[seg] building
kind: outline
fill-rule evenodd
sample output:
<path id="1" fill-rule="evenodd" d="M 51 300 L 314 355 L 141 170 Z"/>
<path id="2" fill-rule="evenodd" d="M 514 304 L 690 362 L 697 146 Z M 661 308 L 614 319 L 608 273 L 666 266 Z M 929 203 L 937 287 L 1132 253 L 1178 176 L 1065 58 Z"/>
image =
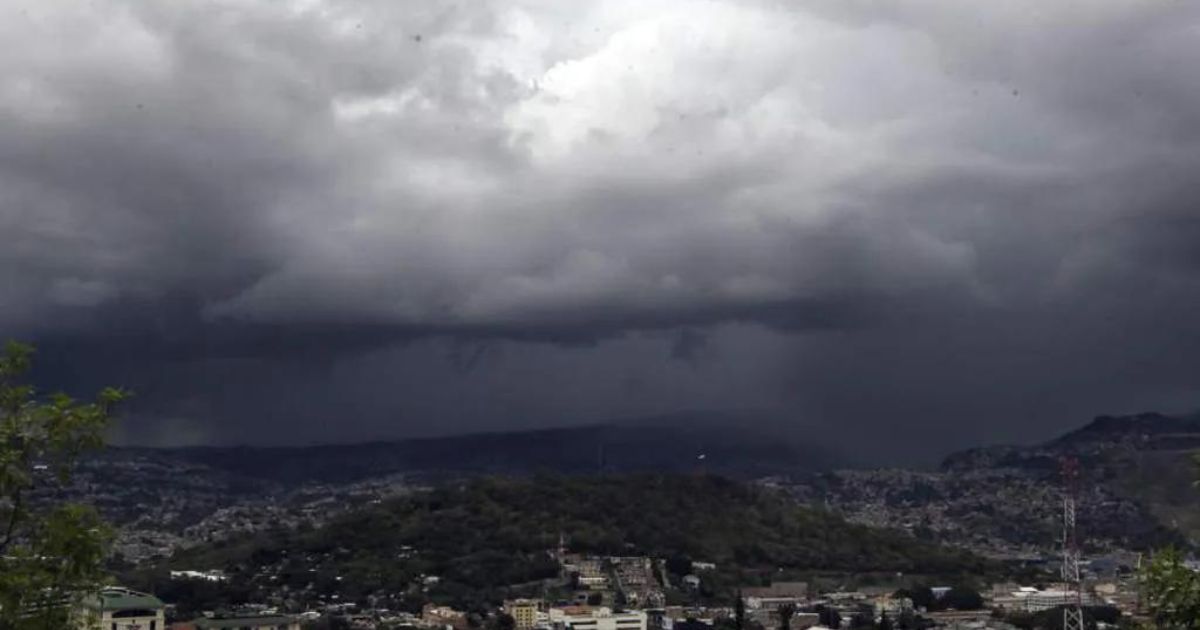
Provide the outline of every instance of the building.
<path id="1" fill-rule="evenodd" d="M 808 585 L 804 582 L 777 582 L 767 587 L 749 587 L 742 589 L 742 595 L 746 606 L 748 610 L 773 609 L 785 604 L 802 605 L 808 600 Z"/>
<path id="2" fill-rule="evenodd" d="M 615 613 L 607 607 L 570 606 L 549 609 L 549 621 L 556 630 L 647 630 L 648 614 L 644 611 L 628 611 Z"/>
<path id="3" fill-rule="evenodd" d="M 1064 588 L 1053 588 L 1041 590 L 1031 587 L 1020 587 L 1006 595 L 993 595 L 993 605 L 998 608 L 1012 611 L 1033 612 L 1039 612 L 1074 603 L 1076 598 L 1075 593 Z M 1090 593 L 1084 593 L 1082 599 L 1085 606 L 1104 605 L 1104 601 Z"/>
<path id="4" fill-rule="evenodd" d="M 539 600 L 527 599 L 505 600 L 504 607 L 505 612 L 513 618 L 515 630 L 529 630 L 537 626 L 538 614 L 542 604 Z"/>
<path id="5" fill-rule="evenodd" d="M 254 614 L 222 614 L 211 617 L 206 617 L 194 620 L 192 624 L 196 630 L 300 630 L 300 623 L 298 619 L 290 616 L 280 615 Z"/>
<path id="6" fill-rule="evenodd" d="M 443 606 L 437 606 L 433 604 L 427 604 L 423 607 L 421 618 L 424 624 L 431 627 L 444 628 L 453 628 L 457 630 L 465 630 L 468 626 L 466 614 L 449 607 Z"/>
<path id="7" fill-rule="evenodd" d="M 609 579 L 600 560 L 592 558 L 584 558 L 563 567 L 574 574 L 577 583 L 580 588 L 592 590 L 605 590 L 609 588 Z"/>
<path id="8" fill-rule="evenodd" d="M 88 600 L 84 604 L 84 613 L 87 626 L 96 630 L 166 630 L 163 602 L 152 595 L 120 587 L 108 587 L 101 590 L 96 597 Z"/>
<path id="9" fill-rule="evenodd" d="M 227 581 L 227 577 L 222 571 L 215 571 L 173 570 L 169 572 L 172 580 L 198 580 L 214 582 L 220 582 Z"/>
<path id="10" fill-rule="evenodd" d="M 905 597 L 883 596 L 875 599 L 873 603 L 874 609 L 874 615 L 876 618 L 881 617 L 885 613 L 894 619 L 906 613 L 911 613 L 914 609 L 912 599 Z"/>

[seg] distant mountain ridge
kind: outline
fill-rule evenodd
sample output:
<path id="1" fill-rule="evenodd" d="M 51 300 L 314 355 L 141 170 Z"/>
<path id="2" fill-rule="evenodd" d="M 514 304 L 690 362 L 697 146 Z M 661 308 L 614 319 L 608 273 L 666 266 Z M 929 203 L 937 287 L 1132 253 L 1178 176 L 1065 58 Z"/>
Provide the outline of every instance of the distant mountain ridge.
<path id="1" fill-rule="evenodd" d="M 1195 417 L 1173 417 L 1154 412 L 1149 412 L 1132 415 L 1122 416 L 1101 415 L 1095 418 L 1092 422 L 1048 443 L 1061 448 L 1076 448 L 1082 445 L 1100 443 L 1133 445 L 1144 450 L 1173 450 L 1200 447 L 1200 420 Z"/>
<path id="2" fill-rule="evenodd" d="M 1086 464 L 1095 460 L 1102 465 L 1117 455 L 1145 452 L 1186 452 L 1200 448 L 1200 419 L 1194 416 L 1176 417 L 1154 412 L 1118 416 L 1102 415 L 1095 418 L 1088 424 L 1042 444 L 1027 446 L 1002 445 L 973 448 L 950 454 L 943 460 L 941 467 L 943 471 L 967 470 L 983 468 L 1018 468 L 1056 472 L 1062 457 L 1068 455 L 1081 459 Z"/>
<path id="3" fill-rule="evenodd" d="M 226 473 L 287 484 L 306 483 L 345 483 L 393 474 L 452 475 L 561 473 L 572 474 L 648 472 L 705 472 L 739 478 L 801 474 L 843 466 L 845 460 L 830 450 L 734 417 L 715 414 L 677 414 L 583 426 L 350 444 L 295 447 L 191 447 L 156 449 L 136 447 L 114 448 L 108 456 L 133 455 L 201 464 Z"/>
<path id="4" fill-rule="evenodd" d="M 942 462 L 942 471 L 947 474 L 967 474 L 978 471 L 1012 469 L 1042 480 L 1053 486 L 1058 486 L 1060 463 L 1064 457 L 1072 457 L 1080 462 L 1084 488 L 1102 489 L 1143 508 L 1160 523 L 1187 536 L 1194 544 L 1200 540 L 1200 494 L 1193 485 L 1199 474 L 1195 455 L 1200 449 L 1200 416 L 1171 416 L 1154 412 L 1121 416 L 1099 416 L 1087 425 L 1044 443 L 1032 446 L 1000 446 L 971 449 L 952 454 Z"/>

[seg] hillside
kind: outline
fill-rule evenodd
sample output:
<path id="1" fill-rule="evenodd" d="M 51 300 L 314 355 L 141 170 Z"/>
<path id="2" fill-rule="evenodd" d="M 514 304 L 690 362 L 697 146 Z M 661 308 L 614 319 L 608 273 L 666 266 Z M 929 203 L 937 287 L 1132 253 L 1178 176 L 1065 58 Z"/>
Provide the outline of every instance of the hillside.
<path id="1" fill-rule="evenodd" d="M 887 531 L 852 525 L 828 513 L 801 507 L 784 494 L 713 476 L 646 475 L 575 478 L 483 479 L 415 494 L 351 513 L 310 531 L 276 532 L 180 553 L 170 563 L 179 568 L 225 569 L 250 591 L 282 580 L 303 599 L 337 594 L 343 599 L 409 591 L 420 583 L 420 576 L 437 575 L 441 582 L 429 593 L 435 600 L 459 602 L 470 597 L 496 598 L 510 587 L 556 576 L 559 569 L 551 554 L 562 534 L 571 551 L 604 555 L 644 555 L 661 558 L 684 557 L 716 563 L 726 575 L 742 576 L 786 570 L 947 574 L 984 571 L 985 563 L 976 557 Z"/>
<path id="2" fill-rule="evenodd" d="M 72 487 L 60 496 L 39 497 L 44 501 L 72 499 L 97 505 L 118 530 L 117 553 L 133 563 L 171 554 L 174 549 L 283 524 L 319 524 L 356 505 L 401 494 L 419 486 L 485 475 L 518 476 L 545 474 L 710 473 L 744 480 L 770 475 L 800 475 L 845 465 L 834 450 L 799 439 L 796 431 L 763 418 L 736 414 L 682 413 L 579 427 L 310 447 L 214 447 L 170 448 L 114 447 L 93 455 L 81 463 Z"/>
<path id="3" fill-rule="evenodd" d="M 1057 483 L 1058 463 L 1065 455 L 1081 461 L 1082 480 L 1085 488 L 1098 489 L 1144 509 L 1162 526 L 1178 530 L 1193 541 L 1200 540 L 1200 495 L 1192 484 L 1198 474 L 1194 455 L 1200 447 L 1200 419 L 1193 417 L 1174 417 L 1156 413 L 1142 413 L 1128 416 L 1099 416 L 1087 425 L 1048 442 L 1030 447 L 997 447 L 973 450 L 949 456 L 943 464 L 943 470 L 961 472 L 989 468 L 1013 468 L 1043 479 L 1050 483 Z"/>
<path id="4" fill-rule="evenodd" d="M 1061 457 L 1070 456 L 1079 459 L 1086 470 L 1091 464 L 1106 468 L 1123 457 L 1136 453 L 1189 453 L 1200 447 L 1200 420 L 1190 417 L 1179 418 L 1151 412 L 1127 416 L 1099 416 L 1087 425 L 1042 444 L 1030 446 L 994 446 L 971 449 L 949 455 L 943 462 L 942 469 L 947 471 L 1010 467 L 1056 474 Z"/>
<path id="5" fill-rule="evenodd" d="M 802 441 L 785 431 L 768 429 L 753 419 L 711 414 L 678 414 L 577 427 L 533 430 L 355 444 L 302 447 L 201 447 L 162 449 L 131 448 L 113 449 L 114 456 L 150 457 L 212 468 L 225 474 L 292 485 L 304 483 L 346 483 L 393 474 L 455 475 L 559 473 L 706 472 L 739 478 L 826 470 L 845 464 L 832 450 Z"/>
<path id="6" fill-rule="evenodd" d="M 1197 476 L 1192 453 L 1200 442 L 1200 420 L 1147 413 L 1130 416 L 1102 416 L 1077 429 L 1045 443 L 1028 446 L 996 446 L 971 449 L 947 456 L 939 471 L 921 472 L 902 470 L 842 471 L 822 473 L 798 481 L 790 487 L 801 500 L 829 504 L 856 523 L 888 524 L 923 538 L 935 539 L 1000 557 L 1015 558 L 1045 556 L 1057 547 L 1061 517 L 1060 461 L 1067 456 L 1081 462 L 1079 524 L 1090 553 L 1152 549 L 1167 544 L 1186 544 L 1200 539 L 1200 497 L 1191 481 Z"/>

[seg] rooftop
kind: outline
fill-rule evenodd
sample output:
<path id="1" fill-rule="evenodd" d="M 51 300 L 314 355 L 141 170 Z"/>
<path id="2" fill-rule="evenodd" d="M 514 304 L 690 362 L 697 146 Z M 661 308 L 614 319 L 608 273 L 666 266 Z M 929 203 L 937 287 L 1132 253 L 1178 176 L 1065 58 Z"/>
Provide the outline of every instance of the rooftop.
<path id="1" fill-rule="evenodd" d="M 89 607 L 105 611 L 136 609 L 158 610 L 164 607 L 163 601 L 152 595 L 121 587 L 108 587 L 102 589 L 95 599 L 90 600 Z"/>

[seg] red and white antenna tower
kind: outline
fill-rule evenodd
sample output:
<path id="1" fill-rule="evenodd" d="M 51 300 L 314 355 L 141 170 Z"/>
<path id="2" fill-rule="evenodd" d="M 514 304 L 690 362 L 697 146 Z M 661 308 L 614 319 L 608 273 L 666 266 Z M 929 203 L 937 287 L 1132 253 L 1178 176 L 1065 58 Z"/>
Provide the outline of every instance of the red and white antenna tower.
<path id="1" fill-rule="evenodd" d="M 1061 471 L 1063 482 L 1063 545 L 1061 574 L 1067 590 L 1073 596 L 1070 601 L 1064 608 L 1064 630 L 1085 630 L 1082 606 L 1083 596 L 1080 563 L 1081 556 L 1076 525 L 1076 504 L 1079 488 L 1080 469 L 1078 460 L 1068 457 L 1061 460 Z"/>

